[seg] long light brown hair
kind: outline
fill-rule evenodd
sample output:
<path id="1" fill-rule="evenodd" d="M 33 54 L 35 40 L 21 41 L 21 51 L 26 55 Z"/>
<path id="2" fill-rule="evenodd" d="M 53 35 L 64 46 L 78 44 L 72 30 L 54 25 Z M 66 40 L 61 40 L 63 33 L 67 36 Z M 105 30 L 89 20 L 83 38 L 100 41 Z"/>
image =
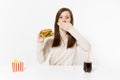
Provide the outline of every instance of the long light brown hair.
<path id="1" fill-rule="evenodd" d="M 55 47 L 60 46 L 61 41 L 60 36 L 59 26 L 57 24 L 59 18 L 62 12 L 67 11 L 71 12 L 70 13 L 71 21 L 70 22 L 73 26 L 73 15 L 70 9 L 66 8 L 62 8 L 57 12 L 54 25 L 54 38 L 53 42 L 52 47 Z M 67 48 L 69 48 L 73 47 L 76 42 L 76 40 L 68 31 L 67 33 L 68 37 Z"/>

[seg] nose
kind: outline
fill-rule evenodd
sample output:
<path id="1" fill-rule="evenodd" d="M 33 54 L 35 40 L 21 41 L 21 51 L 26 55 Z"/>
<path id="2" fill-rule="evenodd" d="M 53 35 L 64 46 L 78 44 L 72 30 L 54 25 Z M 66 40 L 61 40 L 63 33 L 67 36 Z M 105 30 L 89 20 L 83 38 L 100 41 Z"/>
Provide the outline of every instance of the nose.
<path id="1" fill-rule="evenodd" d="M 63 18 L 62 22 L 66 22 L 66 20 L 67 19 Z"/>

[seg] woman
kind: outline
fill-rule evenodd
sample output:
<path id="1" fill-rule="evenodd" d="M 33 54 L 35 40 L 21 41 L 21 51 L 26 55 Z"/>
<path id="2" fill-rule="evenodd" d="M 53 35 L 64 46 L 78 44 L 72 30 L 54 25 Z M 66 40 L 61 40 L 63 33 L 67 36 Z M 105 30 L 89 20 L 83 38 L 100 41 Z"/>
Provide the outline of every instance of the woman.
<path id="1" fill-rule="evenodd" d="M 73 15 L 70 9 L 66 8 L 62 8 L 57 12 L 54 26 L 54 36 L 50 37 L 44 39 L 40 37 L 38 37 L 37 54 L 37 58 L 40 64 L 41 63 L 45 63 L 43 62 L 48 61 L 49 63 L 49 65 L 63 65 L 61 66 L 66 65 L 64 66 L 69 65 L 78 65 L 79 63 L 80 62 L 76 59 L 80 58 L 77 56 L 77 47 L 78 47 L 82 48 L 80 49 L 86 52 L 87 51 L 89 51 L 90 47 L 90 45 L 88 41 L 82 36 L 81 35 L 73 26 Z M 89 59 L 89 56 L 88 57 Z"/>

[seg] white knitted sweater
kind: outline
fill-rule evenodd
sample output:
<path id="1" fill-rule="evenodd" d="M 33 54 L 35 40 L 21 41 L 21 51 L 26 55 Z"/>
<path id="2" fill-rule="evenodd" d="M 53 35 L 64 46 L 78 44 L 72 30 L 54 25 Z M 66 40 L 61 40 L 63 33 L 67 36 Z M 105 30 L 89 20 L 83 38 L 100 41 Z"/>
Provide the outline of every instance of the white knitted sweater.
<path id="1" fill-rule="evenodd" d="M 67 48 L 67 40 L 66 43 L 61 42 L 61 45 L 58 47 L 52 47 L 53 40 L 54 36 L 46 38 L 42 43 L 39 43 L 38 41 L 37 46 L 37 56 L 38 62 L 42 64 L 42 63 L 46 62 L 50 64 L 48 65 L 63 65 L 61 66 L 65 65 L 63 66 L 73 65 L 77 65 L 81 64 L 80 61 L 81 63 L 80 59 L 80 55 L 81 51 L 80 52 L 81 49 L 83 53 L 84 52 L 87 52 L 89 50 L 90 46 L 89 42 L 74 28 L 71 28 L 68 32 L 76 39 L 76 43 L 72 48 L 68 48 L 67 50 L 66 46 Z M 80 50 L 79 50 L 79 52 L 78 51 L 77 47 L 79 47 Z"/>

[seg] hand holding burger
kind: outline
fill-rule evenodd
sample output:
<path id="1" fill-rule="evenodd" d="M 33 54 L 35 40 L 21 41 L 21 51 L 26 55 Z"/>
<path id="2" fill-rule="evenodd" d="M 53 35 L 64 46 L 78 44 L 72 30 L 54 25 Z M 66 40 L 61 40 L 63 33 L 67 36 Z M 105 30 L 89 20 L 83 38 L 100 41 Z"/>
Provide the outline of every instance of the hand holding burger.
<path id="1" fill-rule="evenodd" d="M 53 34 L 53 33 L 51 29 L 43 29 L 45 30 L 41 30 L 38 36 L 38 41 L 41 42 L 46 38 L 54 35 Z"/>

